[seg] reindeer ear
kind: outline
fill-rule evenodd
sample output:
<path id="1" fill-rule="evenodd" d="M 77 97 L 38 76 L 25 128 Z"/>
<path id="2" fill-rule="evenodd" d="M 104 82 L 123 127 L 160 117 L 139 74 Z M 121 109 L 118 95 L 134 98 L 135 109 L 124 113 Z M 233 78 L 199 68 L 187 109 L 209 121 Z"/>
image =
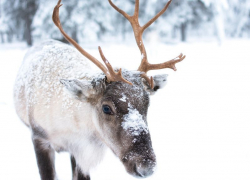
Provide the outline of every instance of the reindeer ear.
<path id="1" fill-rule="evenodd" d="M 163 75 L 156 75 L 153 77 L 154 81 L 154 89 L 152 90 L 157 91 L 158 89 L 162 89 L 167 83 L 167 76 L 169 75 L 165 74 L 161 74 Z"/>
<path id="2" fill-rule="evenodd" d="M 152 90 L 151 88 L 148 83 L 149 82 L 144 81 L 144 85 L 146 86 L 146 90 L 152 95 L 157 91 L 160 89 L 161 89 L 166 85 L 167 81 L 167 76 L 169 75 L 165 74 L 161 74 L 163 75 L 157 75 L 153 76 L 154 83 L 154 87 Z"/>
<path id="3" fill-rule="evenodd" d="M 95 81 L 81 80 L 75 79 L 69 80 L 65 79 L 61 79 L 60 81 L 64 86 L 67 91 L 72 95 L 78 99 L 84 99 L 93 98 L 101 92 L 103 91 L 105 86 L 103 86 L 102 81 Z"/>

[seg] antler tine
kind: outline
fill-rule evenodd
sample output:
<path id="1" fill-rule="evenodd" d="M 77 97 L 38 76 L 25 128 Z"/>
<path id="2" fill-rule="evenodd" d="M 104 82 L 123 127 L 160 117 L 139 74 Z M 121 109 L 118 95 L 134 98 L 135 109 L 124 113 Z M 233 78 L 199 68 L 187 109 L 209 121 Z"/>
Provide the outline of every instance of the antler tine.
<path id="1" fill-rule="evenodd" d="M 122 81 L 131 85 L 133 84 L 123 78 L 121 73 L 121 69 L 118 73 L 115 72 L 109 62 L 106 60 L 104 62 L 107 67 L 107 68 L 94 57 L 87 52 L 83 49 L 70 37 L 69 37 L 63 29 L 61 25 L 60 19 L 59 16 L 59 8 L 62 6 L 61 1 L 62 0 L 59 0 L 57 4 L 54 9 L 52 17 L 54 24 L 58 27 L 60 31 L 68 42 L 69 42 L 83 55 L 91 61 L 98 67 L 103 71 L 107 78 L 108 82 L 115 81 Z M 102 52 L 100 55 L 106 59 L 104 56 Z"/>
<path id="2" fill-rule="evenodd" d="M 127 19 L 128 19 L 128 20 L 132 17 L 130 16 L 125 12 L 119 8 L 110 0 L 109 1 L 110 5 L 121 14 Z"/>
<path id="3" fill-rule="evenodd" d="M 143 31 L 147 28 L 161 16 L 168 8 L 172 1 L 173 0 L 169 0 L 168 2 L 160 12 L 148 22 L 142 27 L 143 29 Z"/>
<path id="4" fill-rule="evenodd" d="M 136 0 L 135 2 L 135 6 L 134 15 L 135 17 L 139 17 L 139 0 Z"/>
<path id="5" fill-rule="evenodd" d="M 150 78 L 146 75 L 147 74 L 143 72 L 141 75 L 141 77 L 145 79 L 149 84 L 150 88 L 153 89 L 154 87 L 154 83 L 152 75 Z"/>
<path id="6" fill-rule="evenodd" d="M 173 69 L 175 71 L 177 70 L 175 66 L 175 64 L 180 62 L 187 57 L 181 53 L 180 55 L 173 59 L 165 62 L 163 63 L 157 64 L 153 64 L 147 63 L 149 62 L 142 64 L 145 66 L 141 66 L 138 68 L 142 67 L 144 69 L 139 70 L 144 72 L 146 73 L 151 70 L 156 70 L 168 68 Z"/>
<path id="7" fill-rule="evenodd" d="M 109 62 L 104 55 L 100 46 L 98 47 L 100 55 L 105 64 L 109 71 L 112 81 L 121 81 L 129 84 L 131 85 L 133 84 L 122 77 L 122 72 L 121 67 L 118 72 L 115 72 L 113 69 L 113 68 Z"/>

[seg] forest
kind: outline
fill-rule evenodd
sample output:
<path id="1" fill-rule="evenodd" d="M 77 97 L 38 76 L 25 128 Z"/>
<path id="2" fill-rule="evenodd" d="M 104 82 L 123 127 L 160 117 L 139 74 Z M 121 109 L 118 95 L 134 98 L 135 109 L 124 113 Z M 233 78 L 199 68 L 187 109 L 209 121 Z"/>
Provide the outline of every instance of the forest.
<path id="1" fill-rule="evenodd" d="M 155 39 L 164 43 L 173 42 L 184 42 L 193 40 L 208 39 L 214 39 L 220 42 L 227 38 L 250 38 L 250 0 L 173 0 L 171 5 L 164 15 L 157 20 L 155 24 L 148 29 L 145 33 L 147 39 Z M 112 9 L 107 0 L 62 0 L 64 5 L 60 11 L 60 16 L 62 24 L 67 33 L 71 35 L 77 42 L 83 42 L 103 41 L 107 42 L 120 40 L 121 41 L 126 41 L 134 38 L 132 32 L 129 22 L 122 16 Z M 51 38 L 65 41 L 51 19 L 52 13 L 57 0 L 0 0 L 0 43 L 25 42 L 30 46 L 35 41 Z M 141 0 L 140 5 L 140 23 L 143 24 L 153 17 L 167 2 L 167 0 Z M 134 0 L 113 0 L 116 4 L 132 15 L 134 8 Z"/>

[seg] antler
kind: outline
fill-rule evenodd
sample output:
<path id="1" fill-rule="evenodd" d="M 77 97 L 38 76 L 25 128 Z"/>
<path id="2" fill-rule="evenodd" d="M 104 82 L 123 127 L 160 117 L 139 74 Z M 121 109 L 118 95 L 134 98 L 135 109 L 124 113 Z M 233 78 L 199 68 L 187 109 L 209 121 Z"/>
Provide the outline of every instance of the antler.
<path id="1" fill-rule="evenodd" d="M 107 78 L 108 83 L 109 82 L 116 81 L 122 81 L 131 85 L 133 84 L 122 77 L 121 69 L 116 73 L 109 62 L 108 61 L 104 56 L 100 47 L 99 46 L 99 51 L 102 58 L 106 66 L 106 67 L 95 58 L 83 49 L 70 37 L 66 34 L 61 25 L 59 17 L 59 8 L 62 6 L 61 1 L 62 0 L 59 0 L 57 4 L 54 9 L 52 17 L 54 24 L 58 27 L 60 31 L 68 42 L 69 42 L 83 55 L 91 61 L 103 71 Z"/>
<path id="2" fill-rule="evenodd" d="M 108 69 L 109 73 L 110 73 L 111 77 L 113 77 L 114 80 L 111 81 L 122 81 L 131 85 L 133 84 L 122 77 L 122 72 L 121 67 L 118 72 L 115 72 L 113 69 L 113 68 L 109 62 L 104 55 L 100 46 L 98 48 L 99 50 L 99 54 L 100 52 L 101 57 L 103 60 L 105 64 Z"/>
<path id="3" fill-rule="evenodd" d="M 110 5 L 115 9 L 121 14 L 130 22 L 133 29 L 136 42 L 140 50 L 142 58 L 141 63 L 138 69 L 138 71 L 144 72 L 146 74 L 148 71 L 153 70 L 168 68 L 170 68 L 176 71 L 176 69 L 175 64 L 183 60 L 186 57 L 181 54 L 177 57 L 169 61 L 159 64 L 150 64 L 147 59 L 147 55 L 145 47 L 143 41 L 142 36 L 144 31 L 166 11 L 172 1 L 173 0 L 169 0 L 169 1 L 159 13 L 143 26 L 140 26 L 139 21 L 139 0 L 136 0 L 134 14 L 131 16 L 127 14 L 127 13 L 120 9 L 110 0 L 109 1 Z M 152 80 L 148 78 L 145 78 L 146 77 L 145 75 L 141 76 L 147 80 L 151 87 L 153 87 Z"/>

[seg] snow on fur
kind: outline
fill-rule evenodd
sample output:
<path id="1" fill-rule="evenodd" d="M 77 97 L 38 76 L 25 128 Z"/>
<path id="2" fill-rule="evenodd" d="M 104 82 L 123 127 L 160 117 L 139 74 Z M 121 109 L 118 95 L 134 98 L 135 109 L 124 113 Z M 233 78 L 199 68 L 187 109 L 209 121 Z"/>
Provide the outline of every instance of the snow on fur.
<path id="1" fill-rule="evenodd" d="M 52 40 L 47 40 L 42 45 L 42 50 L 36 47 L 31 48 L 25 57 L 25 61 L 22 65 L 19 71 L 19 75 L 16 80 L 15 91 L 15 95 L 17 96 L 23 88 L 26 88 L 26 96 L 28 101 L 28 105 L 31 106 L 37 104 L 39 96 L 46 100 L 44 105 L 48 108 L 50 107 L 50 104 L 53 99 L 53 94 L 55 94 L 59 97 L 62 91 L 63 95 L 62 97 L 63 99 L 62 109 L 67 109 L 73 105 L 72 97 L 68 96 L 70 95 L 63 90 L 63 86 L 60 82 L 61 79 L 84 79 L 89 80 L 103 76 L 104 79 L 103 73 L 91 70 L 82 72 L 83 67 L 89 67 L 89 61 L 85 59 L 82 55 L 73 48 L 62 43 Z M 81 102 L 75 105 L 78 107 L 81 106 Z M 92 69 L 90 68 L 84 68 L 87 69 Z"/>
<path id="2" fill-rule="evenodd" d="M 124 102 L 126 102 L 127 97 L 126 96 L 123 92 L 122 97 L 123 98 L 118 99 Z"/>
<path id="3" fill-rule="evenodd" d="M 143 116 L 140 114 L 138 110 L 129 106 L 128 111 L 129 109 L 129 113 L 125 115 L 124 116 L 124 121 L 122 122 L 122 126 L 124 130 L 128 130 L 131 134 L 132 135 L 137 136 L 144 131 L 144 132 L 148 133 L 148 128 L 144 120 L 143 121 Z"/>

